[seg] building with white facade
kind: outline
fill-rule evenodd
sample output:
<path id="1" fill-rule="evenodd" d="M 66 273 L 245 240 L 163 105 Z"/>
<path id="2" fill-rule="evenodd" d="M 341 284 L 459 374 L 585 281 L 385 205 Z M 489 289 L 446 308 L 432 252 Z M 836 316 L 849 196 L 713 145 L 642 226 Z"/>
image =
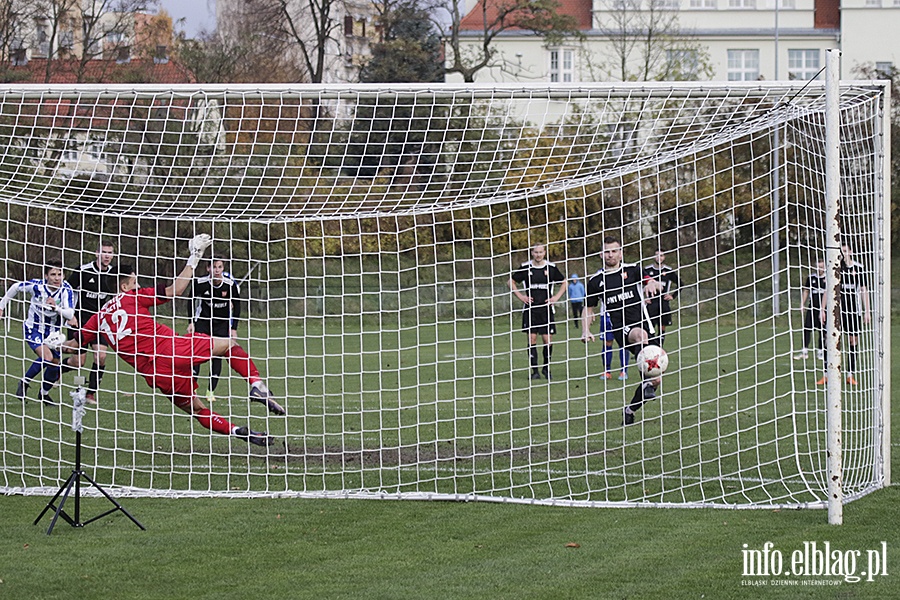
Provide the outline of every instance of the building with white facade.
<path id="1" fill-rule="evenodd" d="M 663 52 L 681 61 L 682 79 L 747 80 L 766 79 L 808 79 L 817 75 L 825 64 L 825 50 L 834 48 L 842 50 L 842 78 L 853 78 L 856 66 L 869 65 L 885 71 L 900 63 L 900 0 L 566 0 L 562 0 L 560 11 L 574 18 L 583 37 L 548 46 L 539 34 L 519 30 L 503 32 L 495 41 L 496 54 L 491 67 L 478 72 L 477 82 L 546 81 L 574 82 L 658 78 L 634 76 L 642 59 L 639 42 L 631 52 L 629 69 L 614 65 L 624 52 L 616 50 L 611 40 L 628 36 L 640 39 L 642 26 L 649 19 L 674 18 L 675 35 L 686 43 L 682 47 L 672 46 Z M 488 2 L 488 13 L 492 0 L 479 0 L 462 21 L 463 39 L 475 44 L 483 37 L 482 2 Z M 690 67 L 695 60 L 707 67 L 692 75 Z M 629 23 L 633 30 L 623 35 L 623 23 Z M 650 1 L 657 16 L 647 16 Z M 694 49 L 705 55 L 693 58 Z M 460 81 L 452 76 L 447 81 Z"/>
<path id="2" fill-rule="evenodd" d="M 299 30 L 289 35 L 285 32 L 284 27 L 290 28 L 281 16 L 283 23 L 272 23 L 270 30 L 254 32 L 254 36 L 272 38 L 293 54 L 292 61 L 298 65 L 304 64 L 299 44 L 291 36 L 302 38 L 312 54 L 318 51 L 318 46 L 315 42 L 318 28 L 326 32 L 327 41 L 324 45 L 324 61 L 321 83 L 337 83 L 358 82 L 360 71 L 371 55 L 371 46 L 380 39 L 380 31 L 376 23 L 378 14 L 374 3 L 368 0 L 351 0 L 330 4 L 328 15 L 310 15 L 312 4 L 298 0 L 289 0 L 286 10 L 290 11 Z M 220 37 L 237 37 L 243 24 L 254 22 L 252 13 L 254 5 L 243 0 L 217 0 L 216 5 L 217 32 Z"/>

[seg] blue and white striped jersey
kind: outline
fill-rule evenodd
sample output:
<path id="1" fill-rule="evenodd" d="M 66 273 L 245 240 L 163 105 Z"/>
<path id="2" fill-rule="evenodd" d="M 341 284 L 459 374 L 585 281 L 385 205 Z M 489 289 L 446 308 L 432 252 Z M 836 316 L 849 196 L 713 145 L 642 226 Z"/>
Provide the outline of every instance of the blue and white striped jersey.
<path id="1" fill-rule="evenodd" d="M 26 339 L 38 343 L 53 331 L 59 331 L 64 323 L 64 318 L 57 309 L 64 310 L 74 310 L 76 303 L 75 292 L 67 282 L 63 282 L 59 288 L 52 290 L 43 279 L 31 279 L 11 286 L 0 302 L 0 309 L 4 308 L 18 294 L 26 293 L 31 295 L 31 301 L 23 325 Z M 53 298 L 56 307 L 47 304 L 48 298 Z"/>

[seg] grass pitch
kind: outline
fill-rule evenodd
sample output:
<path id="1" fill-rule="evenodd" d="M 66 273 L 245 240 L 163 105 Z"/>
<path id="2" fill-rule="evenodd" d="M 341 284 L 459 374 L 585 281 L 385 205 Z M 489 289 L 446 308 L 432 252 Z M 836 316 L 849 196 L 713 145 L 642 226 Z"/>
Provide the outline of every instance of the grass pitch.
<path id="1" fill-rule="evenodd" d="M 32 524 L 49 499 L 43 496 L 0 496 L 0 596 L 14 598 L 236 598 L 257 594 L 295 598 L 761 598 L 896 598 L 900 590 L 893 558 L 900 547 L 898 490 L 894 487 L 868 495 L 845 506 L 845 526 L 829 527 L 824 510 L 655 510 L 551 507 L 479 502 L 380 502 L 372 500 L 118 498 L 149 530 L 141 532 L 121 514 L 113 514 L 78 530 L 60 522 L 50 537 L 45 534 L 49 519 Z M 452 364 L 436 365 L 431 384 L 418 375 L 414 386 L 402 384 L 403 366 L 386 376 L 328 350 L 326 344 L 366 343 L 364 335 L 336 338 L 323 334 L 321 351 L 309 331 L 288 338 L 291 355 L 304 356 L 301 372 L 277 360 L 266 361 L 267 377 L 286 388 L 292 417 L 282 422 L 289 449 L 274 460 L 220 437 L 207 434 L 124 369 L 115 384 L 123 388 L 114 405 L 107 390 L 87 427 L 96 437 L 85 464 L 98 464 L 108 453 L 141 466 L 133 473 L 99 467 L 92 474 L 105 485 L 153 484 L 180 493 L 189 487 L 243 491 L 256 487 L 304 483 L 311 490 L 341 481 L 351 486 L 379 477 L 389 490 L 403 490 L 404 478 L 418 471 L 414 483 L 464 492 L 485 489 L 488 473 L 478 473 L 483 448 L 495 448 L 508 462 L 527 457 L 543 474 L 503 474 L 504 493 L 534 494 L 560 484 L 551 467 L 590 466 L 593 456 L 553 445 L 566 431 L 574 431 L 580 449 L 610 444 L 602 454 L 607 466 L 616 465 L 624 482 L 632 473 L 647 473 L 650 487 L 622 484 L 606 499 L 704 497 L 705 490 L 657 476 L 660 472 L 679 473 L 711 450 L 696 443 L 705 426 L 720 428 L 719 459 L 694 467 L 732 469 L 747 457 L 735 449 L 744 435 L 766 442 L 756 456 L 776 458 L 787 424 L 799 423 L 818 433 L 813 365 L 785 363 L 786 339 L 753 345 L 741 334 L 716 336 L 715 368 L 733 365 L 716 384 L 717 393 L 706 403 L 686 399 L 700 396 L 705 366 L 687 352 L 706 357 L 705 342 L 673 344 L 673 371 L 683 392 L 675 397 L 667 380 L 660 401 L 645 408 L 634 440 L 615 421 L 634 381 L 601 383 L 595 373 L 599 349 L 559 340 L 553 359 L 565 358 L 566 377 L 537 385 L 527 381 L 520 332 L 469 341 L 469 356 L 448 338 L 460 337 L 457 329 L 437 333 L 433 354 L 458 353 Z M 741 551 L 771 542 L 787 556 L 812 541 L 845 551 L 874 549 L 887 542 L 888 575 L 851 584 L 838 577 L 744 577 Z M 49 485 L 71 472 L 71 446 L 19 436 L 11 424 L 38 427 L 48 440 L 71 438 L 66 410 L 12 404 L 6 396 L 3 459 L 38 469 L 29 483 Z M 404 458 L 457 421 L 472 455 L 460 452 L 469 471 L 454 467 L 448 476 L 439 475 L 441 449 L 425 456 L 424 467 L 406 467 Z M 233 381 L 232 398 L 215 401 L 217 410 L 269 426 L 280 422 L 241 402 L 242 383 Z M 426 404 L 423 410 L 410 400 L 409 409 L 438 416 L 429 428 L 405 428 L 406 394 Z M 375 382 L 387 391 L 386 415 L 372 426 Z M 84 498 L 85 519 L 109 508 L 105 499 Z M 393 456 L 366 454 L 371 439 L 397 451 Z M 334 458 L 314 454 L 314 461 L 292 447 L 311 449 L 334 447 Z M 499 420 L 481 422 L 482 406 L 498 409 Z M 743 394 L 769 401 L 756 408 L 744 408 Z M 394 356 L 364 355 L 382 365 L 410 350 L 398 350 Z M 614 478 L 610 475 L 583 476 L 584 487 Z M 349 371 L 345 379 L 330 374 L 336 359 Z M 351 436 L 325 436 L 340 421 Z M 485 366 L 481 343 L 495 355 L 493 367 Z M 804 418 L 777 415 L 808 405 Z M 340 456 L 345 474 L 327 472 Z M 790 376 L 773 377 L 781 368 L 794 370 Z M 498 362 L 512 366 L 492 376 Z M 851 436 L 866 428 L 850 422 Z M 760 486 L 742 493 L 769 494 Z M 822 460 L 810 448 L 806 461 Z M 510 452 L 531 443 L 537 450 Z M 726 481 L 718 497 L 730 498 Z M 745 361 L 750 346 L 758 360 Z M 61 460 L 38 460 L 57 452 Z M 114 444 L 135 448 L 114 452 Z M 679 431 L 680 446 L 668 431 Z M 263 352 L 253 341 L 251 355 Z M 472 391 L 461 404 L 460 391 Z"/>

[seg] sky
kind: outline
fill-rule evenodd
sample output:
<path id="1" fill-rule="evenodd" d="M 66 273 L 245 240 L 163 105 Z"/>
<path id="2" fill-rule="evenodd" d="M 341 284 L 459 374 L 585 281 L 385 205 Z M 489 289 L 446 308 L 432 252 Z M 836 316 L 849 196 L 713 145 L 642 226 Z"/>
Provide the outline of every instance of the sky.
<path id="1" fill-rule="evenodd" d="M 160 8 L 164 9 L 172 16 L 176 30 L 184 30 L 189 38 L 195 37 L 200 30 L 204 28 L 211 30 L 215 28 L 215 0 L 160 0 Z M 179 25 L 178 21 L 181 18 L 185 18 L 184 22 Z"/>

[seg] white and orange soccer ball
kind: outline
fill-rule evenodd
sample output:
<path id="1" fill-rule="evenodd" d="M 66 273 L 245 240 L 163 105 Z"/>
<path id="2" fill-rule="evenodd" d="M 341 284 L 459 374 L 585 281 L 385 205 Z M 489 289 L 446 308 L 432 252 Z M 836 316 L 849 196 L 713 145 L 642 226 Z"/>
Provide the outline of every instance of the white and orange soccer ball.
<path id="1" fill-rule="evenodd" d="M 639 353 L 637 357 L 637 362 L 640 372 L 646 377 L 659 377 L 665 372 L 668 366 L 668 357 L 666 352 L 660 347 L 656 345 L 646 345 Z"/>

